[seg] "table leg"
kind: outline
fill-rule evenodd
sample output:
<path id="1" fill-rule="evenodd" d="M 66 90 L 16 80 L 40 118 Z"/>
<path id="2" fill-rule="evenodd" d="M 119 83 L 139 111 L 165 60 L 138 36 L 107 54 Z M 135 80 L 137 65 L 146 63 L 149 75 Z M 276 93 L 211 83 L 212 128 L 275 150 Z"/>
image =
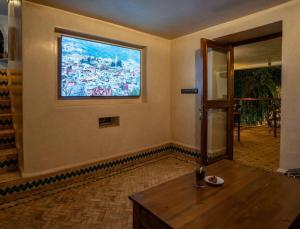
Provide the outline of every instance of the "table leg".
<path id="1" fill-rule="evenodd" d="M 238 115 L 238 140 L 240 143 L 240 115 Z"/>
<path id="2" fill-rule="evenodd" d="M 138 229 L 142 228 L 140 222 L 140 209 L 139 205 L 133 202 L 133 229 Z"/>
<path id="3" fill-rule="evenodd" d="M 273 113 L 274 117 L 274 137 L 277 137 L 277 116 L 276 112 Z"/>

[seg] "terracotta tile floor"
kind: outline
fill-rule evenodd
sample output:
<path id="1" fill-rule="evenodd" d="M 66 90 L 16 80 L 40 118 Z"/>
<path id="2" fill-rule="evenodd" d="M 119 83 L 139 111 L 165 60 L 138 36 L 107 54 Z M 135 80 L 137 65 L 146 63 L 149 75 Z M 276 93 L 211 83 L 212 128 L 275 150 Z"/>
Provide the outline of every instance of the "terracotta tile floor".
<path id="1" fill-rule="evenodd" d="M 257 167 L 262 168 L 269 171 L 276 171 L 279 167 L 280 140 L 279 134 L 280 130 L 277 131 L 277 136 L 275 139 L 273 136 L 273 132 L 269 128 L 265 127 L 250 127 L 246 128 L 241 128 L 241 140 L 239 143 L 237 140 L 237 133 L 235 130 L 234 143 L 234 160 L 244 164 Z"/>
<path id="2" fill-rule="evenodd" d="M 144 190 L 193 171 L 195 166 L 192 162 L 188 162 L 173 156 L 165 156 L 143 164 L 139 167 L 130 167 L 123 170 L 119 173 L 105 178 L 98 178 L 91 182 L 73 186 L 69 185 L 62 191 L 50 191 L 44 195 L 41 199 L 27 198 L 23 199 L 18 205 L 0 210 L 0 228 L 3 229 L 9 228 L 13 229 L 42 228 L 82 228 L 86 229 L 93 228 L 132 228 L 132 205 L 128 198 L 129 195 Z M 241 142 L 235 141 L 234 159 L 241 163 L 262 168 L 273 171 L 278 168 L 279 156 L 279 137 L 274 138 L 267 128 L 260 127 L 258 128 L 246 128 L 241 131 Z"/>
<path id="3" fill-rule="evenodd" d="M 16 180 L 20 179 L 20 175 L 19 172 L 7 172 L 3 174 L 0 174 L 0 183 L 10 181 Z"/>
<path id="4" fill-rule="evenodd" d="M 132 205 L 128 198 L 129 195 L 144 190 L 193 171 L 195 166 L 193 162 L 188 162 L 173 156 L 164 156 L 137 168 L 127 169 L 116 175 L 94 181 L 76 188 L 70 188 L 64 191 L 44 197 L 40 199 L 27 202 L 8 208 L 0 210 L 0 228 L 3 229 L 9 228 L 14 229 L 23 228 L 21 229 L 34 228 L 82 228 L 86 229 L 93 228 L 132 228 Z"/>

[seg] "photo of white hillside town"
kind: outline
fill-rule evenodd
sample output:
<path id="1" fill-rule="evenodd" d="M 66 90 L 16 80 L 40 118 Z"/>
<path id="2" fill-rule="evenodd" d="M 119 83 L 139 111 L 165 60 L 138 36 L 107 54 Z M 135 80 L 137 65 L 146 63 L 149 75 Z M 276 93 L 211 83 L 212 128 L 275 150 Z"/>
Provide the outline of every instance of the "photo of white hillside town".
<path id="1" fill-rule="evenodd" d="M 62 97 L 81 97 L 104 96 L 114 96 L 118 97 L 127 96 L 140 96 L 141 68 L 141 50 L 133 49 L 105 43 L 87 40 L 66 36 L 62 36 L 61 39 L 60 88 L 61 88 L 60 95 Z"/>

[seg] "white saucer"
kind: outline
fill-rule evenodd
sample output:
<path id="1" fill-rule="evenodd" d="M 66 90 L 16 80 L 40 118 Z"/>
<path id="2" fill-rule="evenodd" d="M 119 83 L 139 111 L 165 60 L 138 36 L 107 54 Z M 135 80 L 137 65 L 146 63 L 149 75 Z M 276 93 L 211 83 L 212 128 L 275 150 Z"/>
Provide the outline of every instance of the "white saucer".
<path id="1" fill-rule="evenodd" d="M 220 177 L 216 176 L 217 180 L 217 181 L 218 182 L 214 183 L 210 181 L 209 180 L 210 177 L 214 177 L 212 176 L 205 176 L 204 181 L 209 184 L 217 186 L 223 185 L 224 183 L 224 179 Z"/>

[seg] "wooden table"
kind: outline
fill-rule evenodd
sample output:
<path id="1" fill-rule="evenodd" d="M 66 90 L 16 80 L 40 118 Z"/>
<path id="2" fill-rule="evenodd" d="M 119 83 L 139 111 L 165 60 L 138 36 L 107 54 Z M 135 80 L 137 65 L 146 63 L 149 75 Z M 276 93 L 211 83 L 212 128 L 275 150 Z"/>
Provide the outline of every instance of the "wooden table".
<path id="1" fill-rule="evenodd" d="M 263 228 L 287 228 L 294 220 L 300 212 L 300 180 L 286 177 L 282 175 L 263 171 L 252 167 L 244 166 L 232 161 L 224 160 L 211 165 L 207 169 L 207 174 L 220 176 L 225 179 L 225 184 L 221 187 L 216 187 L 208 186 L 207 188 L 197 189 L 192 186 L 195 184 L 195 174 L 191 173 L 131 196 L 129 198 L 133 203 L 133 228 L 224 228 L 254 228 L 258 229 Z"/>

